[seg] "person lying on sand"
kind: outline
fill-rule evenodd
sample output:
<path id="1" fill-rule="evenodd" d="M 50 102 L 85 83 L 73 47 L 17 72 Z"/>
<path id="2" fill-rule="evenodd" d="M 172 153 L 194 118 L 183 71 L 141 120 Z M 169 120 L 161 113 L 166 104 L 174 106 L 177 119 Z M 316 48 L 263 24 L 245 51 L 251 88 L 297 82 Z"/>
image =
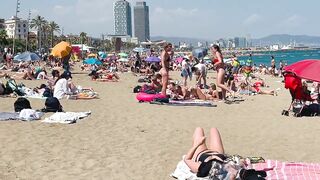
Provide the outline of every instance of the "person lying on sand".
<path id="1" fill-rule="evenodd" d="M 211 85 L 210 83 L 209 89 L 200 89 L 198 86 L 196 89 L 196 94 L 198 98 L 198 99 L 205 100 L 211 100 L 211 101 L 215 100 L 219 100 L 220 94 L 219 96 L 219 92 L 218 92 L 215 84 L 213 82 Z"/>
<path id="2" fill-rule="evenodd" d="M 277 94 L 274 90 L 266 91 L 261 90 L 258 86 L 251 86 L 243 82 L 241 84 L 240 82 L 239 88 L 237 92 L 238 93 L 241 95 L 251 95 L 256 93 L 257 94 L 269 95 L 276 96 Z"/>
<path id="3" fill-rule="evenodd" d="M 246 163 L 244 159 L 239 159 L 239 162 L 230 162 L 229 159 L 230 159 L 228 155 L 226 155 L 224 149 L 220 133 L 217 128 L 211 128 L 209 133 L 208 144 L 206 144 L 206 139 L 204 131 L 202 128 L 199 127 L 195 129 L 193 136 L 193 145 L 184 157 L 184 161 L 189 168 L 190 168 L 191 172 L 196 173 L 197 177 L 210 177 L 210 179 L 223 179 L 236 180 L 237 175 L 242 179 L 256 179 L 254 180 L 263 179 L 267 176 L 266 172 L 262 171 L 256 171 L 252 169 L 248 170 L 244 169 L 246 167 Z"/>
<path id="4" fill-rule="evenodd" d="M 162 83 L 161 79 L 162 81 L 162 76 L 160 74 L 156 74 L 152 76 L 151 79 L 151 83 L 150 85 L 152 88 L 153 89 L 157 92 L 161 92 L 162 88 Z"/>

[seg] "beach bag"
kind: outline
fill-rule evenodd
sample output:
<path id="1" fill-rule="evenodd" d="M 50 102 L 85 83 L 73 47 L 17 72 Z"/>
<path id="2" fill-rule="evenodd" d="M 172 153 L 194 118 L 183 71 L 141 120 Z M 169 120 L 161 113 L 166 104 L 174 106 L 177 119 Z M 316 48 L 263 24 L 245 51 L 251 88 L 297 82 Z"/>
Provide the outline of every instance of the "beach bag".
<path id="1" fill-rule="evenodd" d="M 17 99 L 14 104 L 14 108 L 15 112 L 20 112 L 24 109 L 32 109 L 30 103 L 28 99 L 20 97 L 20 98 Z"/>
<path id="2" fill-rule="evenodd" d="M 133 93 L 139 93 L 141 91 L 142 87 L 138 85 L 139 86 L 134 87 L 133 89 Z"/>
<path id="3" fill-rule="evenodd" d="M 48 97 L 46 98 L 53 97 L 53 93 L 52 93 L 51 89 L 50 89 L 46 87 L 44 92 L 43 93 L 43 97 Z"/>
<path id="4" fill-rule="evenodd" d="M 63 108 L 59 101 L 56 97 L 48 97 L 45 102 L 45 108 L 41 110 L 43 111 L 41 112 L 62 112 L 63 110 Z"/>
<path id="5" fill-rule="evenodd" d="M 5 93 L 6 94 L 16 93 L 18 96 L 22 96 L 25 94 L 19 90 L 18 85 L 17 85 L 15 80 L 13 79 L 9 79 L 6 84 Z"/>

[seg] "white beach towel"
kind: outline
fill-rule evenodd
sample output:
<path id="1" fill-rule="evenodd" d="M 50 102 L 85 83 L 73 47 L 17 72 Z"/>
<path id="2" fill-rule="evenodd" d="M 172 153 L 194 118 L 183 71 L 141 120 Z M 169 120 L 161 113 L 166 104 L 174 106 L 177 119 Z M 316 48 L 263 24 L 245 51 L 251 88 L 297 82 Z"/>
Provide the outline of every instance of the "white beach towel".
<path id="1" fill-rule="evenodd" d="M 91 113 L 91 111 L 88 112 L 58 112 L 54 114 L 48 118 L 44 118 L 46 119 L 41 122 L 50 123 L 57 123 L 68 124 L 75 123 L 80 119 L 82 119 L 89 116 Z"/>
<path id="2" fill-rule="evenodd" d="M 30 109 L 23 109 L 19 114 L 19 119 L 27 121 L 39 120 L 43 115 L 43 113 L 42 112 L 38 112 L 34 110 Z"/>
<path id="3" fill-rule="evenodd" d="M 183 156 L 181 161 L 178 164 L 175 170 L 171 175 L 171 177 L 173 177 L 179 180 L 208 180 L 208 178 L 201 178 L 197 177 L 195 173 L 192 173 L 190 169 L 183 159 L 184 159 L 184 156 Z"/>

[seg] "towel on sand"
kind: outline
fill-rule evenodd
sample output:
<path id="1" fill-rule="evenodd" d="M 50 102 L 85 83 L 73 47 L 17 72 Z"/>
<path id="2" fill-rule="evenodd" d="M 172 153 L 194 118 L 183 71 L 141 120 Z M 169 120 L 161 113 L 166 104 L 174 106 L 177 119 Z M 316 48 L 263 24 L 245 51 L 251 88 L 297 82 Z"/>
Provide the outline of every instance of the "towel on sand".
<path id="1" fill-rule="evenodd" d="M 320 179 L 320 164 L 310 163 L 295 163 L 283 162 L 275 160 L 268 160 L 264 163 L 255 164 L 254 163 L 253 168 L 257 170 L 263 170 L 267 172 L 267 180 L 294 180 L 294 179 L 298 180 L 302 179 L 303 180 L 313 180 Z"/>
<path id="2" fill-rule="evenodd" d="M 36 110 L 28 109 L 23 109 L 20 113 L 18 112 L 0 112 L 0 121 L 17 120 L 29 121 L 34 120 L 39 120 L 44 114 L 45 113 L 34 111 Z"/>
<path id="3" fill-rule="evenodd" d="M 190 169 L 186 163 L 185 163 L 183 159 L 184 159 L 184 156 L 183 156 L 181 161 L 178 164 L 175 170 L 170 176 L 175 178 L 179 180 L 208 180 L 208 178 L 201 178 L 197 177 L 195 173 L 192 173 Z"/>
<path id="4" fill-rule="evenodd" d="M 44 118 L 46 119 L 41 122 L 50 123 L 55 123 L 70 124 L 75 123 L 80 119 L 82 119 L 90 115 L 91 113 L 91 111 L 88 112 L 58 112 L 52 115 L 48 118 Z"/>

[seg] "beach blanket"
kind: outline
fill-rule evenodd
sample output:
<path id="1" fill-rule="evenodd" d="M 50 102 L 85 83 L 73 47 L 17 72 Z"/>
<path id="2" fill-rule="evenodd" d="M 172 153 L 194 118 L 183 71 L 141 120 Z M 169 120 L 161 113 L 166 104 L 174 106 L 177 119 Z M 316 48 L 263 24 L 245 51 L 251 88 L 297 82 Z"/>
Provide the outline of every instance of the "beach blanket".
<path id="1" fill-rule="evenodd" d="M 29 109 L 25 109 L 20 112 L 21 113 L 17 112 L 0 112 L 0 121 L 18 120 L 27 121 L 37 120 L 41 119 L 41 117 L 45 114 L 41 112 L 37 112 L 34 110 Z"/>
<path id="2" fill-rule="evenodd" d="M 20 119 L 19 118 L 19 113 L 13 112 L 0 112 L 0 121 L 16 120 Z"/>
<path id="3" fill-rule="evenodd" d="M 257 170 L 263 170 L 267 172 L 267 180 L 292 180 L 296 179 L 297 180 L 313 180 L 320 179 L 320 164 L 310 163 L 297 163 L 283 162 L 275 160 L 268 160 L 264 163 L 255 164 L 254 163 L 253 168 Z"/>
<path id="4" fill-rule="evenodd" d="M 169 100 L 169 103 L 165 103 L 153 101 L 149 103 L 151 104 L 166 105 L 173 106 L 195 106 L 210 107 L 214 107 L 218 106 L 216 105 L 212 102 L 211 101 L 195 100 Z"/>
<path id="5" fill-rule="evenodd" d="M 70 124 L 75 123 L 79 120 L 89 116 L 91 113 L 91 111 L 87 111 L 89 112 L 58 112 L 52 115 L 48 118 L 44 118 L 46 119 L 41 122 L 50 123 L 55 123 Z"/>

